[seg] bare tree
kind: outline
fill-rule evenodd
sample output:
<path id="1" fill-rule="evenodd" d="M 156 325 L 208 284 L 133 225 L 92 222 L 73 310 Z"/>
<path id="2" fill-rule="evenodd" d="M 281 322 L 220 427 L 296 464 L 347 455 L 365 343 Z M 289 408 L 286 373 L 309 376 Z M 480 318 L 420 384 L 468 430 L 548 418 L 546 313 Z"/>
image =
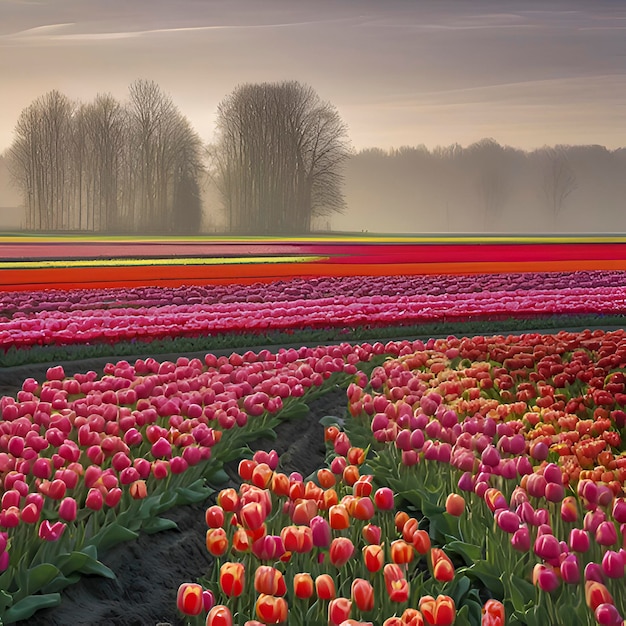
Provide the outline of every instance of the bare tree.
<path id="1" fill-rule="evenodd" d="M 218 141 L 213 153 L 213 161 L 230 231 L 239 233 L 306 232 L 310 230 L 312 217 L 343 210 L 345 205 L 341 188 L 343 180 L 342 167 L 350 152 L 347 129 L 334 106 L 321 100 L 312 88 L 294 81 L 276 83 L 248 84 L 240 86 L 219 105 L 217 119 Z"/>
<path id="2" fill-rule="evenodd" d="M 544 169 L 542 184 L 542 189 L 548 209 L 552 216 L 555 228 L 556 227 L 566 200 L 577 188 L 577 182 L 575 174 L 569 162 L 567 154 L 567 148 L 563 146 L 545 147 L 542 151 L 542 165 Z"/>

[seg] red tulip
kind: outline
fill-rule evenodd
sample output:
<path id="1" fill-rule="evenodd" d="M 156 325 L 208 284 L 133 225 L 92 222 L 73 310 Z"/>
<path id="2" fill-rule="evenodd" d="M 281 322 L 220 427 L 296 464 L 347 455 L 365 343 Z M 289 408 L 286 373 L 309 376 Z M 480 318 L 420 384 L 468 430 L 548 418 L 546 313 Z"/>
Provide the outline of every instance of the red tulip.
<path id="1" fill-rule="evenodd" d="M 233 626 L 233 620 L 232 615 L 228 607 L 224 605 L 216 605 L 208 613 L 206 621 L 206 626 Z"/>
<path id="2" fill-rule="evenodd" d="M 383 567 L 384 561 L 384 551 L 382 545 L 372 544 L 364 547 L 362 551 L 364 562 L 368 571 L 373 573 L 378 571 Z"/>
<path id="3" fill-rule="evenodd" d="M 404 602 L 408 599 L 409 593 L 409 585 L 400 566 L 394 563 L 384 565 L 384 570 L 383 570 L 386 589 L 390 599 L 394 602 Z"/>
<path id="4" fill-rule="evenodd" d="M 199 615 L 204 608 L 203 593 L 203 589 L 201 585 L 194 583 L 184 583 L 179 586 L 177 594 L 177 607 L 179 611 L 185 615 L 194 616 Z"/>
<path id="5" fill-rule="evenodd" d="M 296 573 L 293 578 L 293 587 L 295 596 L 300 599 L 307 599 L 311 597 L 314 591 L 314 583 L 310 573 Z"/>
<path id="6" fill-rule="evenodd" d="M 260 620 L 265 624 L 278 624 L 287 620 L 288 612 L 288 606 L 286 600 L 281 597 L 276 597 L 261 593 L 256 602 L 255 607 L 256 613 Z"/>
<path id="7" fill-rule="evenodd" d="M 437 581 L 444 582 L 448 582 L 454 579 L 455 570 L 451 560 L 444 551 L 438 548 L 431 548 L 431 560 L 433 571 L 433 576 Z"/>
<path id="8" fill-rule="evenodd" d="M 370 583 L 366 580 L 361 578 L 357 578 L 353 580 L 351 587 L 351 595 L 352 599 L 360 611 L 364 612 L 368 612 L 372 610 L 374 606 L 374 589 Z"/>
<path id="9" fill-rule="evenodd" d="M 354 546 L 351 540 L 346 537 L 338 537 L 333 539 L 330 545 L 329 552 L 329 557 L 331 562 L 334 566 L 340 568 L 344 566 L 353 555 L 354 551 Z"/>
<path id="10" fill-rule="evenodd" d="M 401 564 L 408 564 L 414 559 L 414 547 L 401 539 L 391 541 L 391 558 L 394 563 Z"/>
<path id="11" fill-rule="evenodd" d="M 206 533 L 206 539 L 205 541 L 208 552 L 215 557 L 219 557 L 224 555 L 228 549 L 229 543 L 226 531 L 222 528 L 209 528 Z"/>
<path id="12" fill-rule="evenodd" d="M 348 598 L 339 597 L 331 600 L 328 607 L 328 622 L 329 626 L 337 626 L 349 618 L 352 606 L 352 602 Z"/>
<path id="13" fill-rule="evenodd" d="M 456 615 L 455 603 L 451 597 L 444 595 L 440 595 L 435 599 L 431 596 L 424 596 L 420 599 L 419 606 L 420 610 L 428 622 L 433 626 L 451 626 L 454 622 Z"/>
<path id="14" fill-rule="evenodd" d="M 270 596 L 283 596 L 286 592 L 286 587 L 283 575 L 282 573 L 273 567 L 261 565 L 255 570 L 254 585 L 255 589 L 258 593 Z"/>
<path id="15" fill-rule="evenodd" d="M 504 606 L 500 601 L 493 599 L 489 599 L 484 605 L 482 609 L 482 615 L 481 626 L 505 626 L 506 615 Z"/>
<path id="16" fill-rule="evenodd" d="M 321 600 L 331 600 L 335 598 L 336 592 L 334 580 L 332 578 L 329 574 L 322 574 L 316 577 L 315 582 L 316 595 Z"/>
<path id="17" fill-rule="evenodd" d="M 224 594 L 231 597 L 237 597 L 242 594 L 244 587 L 244 583 L 245 569 L 243 563 L 226 562 L 220 567 L 219 584 Z"/>

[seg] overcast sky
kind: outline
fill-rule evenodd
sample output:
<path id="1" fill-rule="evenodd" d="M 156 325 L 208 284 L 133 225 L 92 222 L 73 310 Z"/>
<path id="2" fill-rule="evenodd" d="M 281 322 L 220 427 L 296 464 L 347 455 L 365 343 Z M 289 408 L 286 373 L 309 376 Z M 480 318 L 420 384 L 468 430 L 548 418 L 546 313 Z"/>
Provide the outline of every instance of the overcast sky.
<path id="1" fill-rule="evenodd" d="M 333 102 L 349 126 L 354 147 L 468 144 L 485 137 L 526 149 L 559 143 L 601 144 L 611 148 L 626 146 L 626 3 L 619 0 L 85 0 L 0 0 L 0 152 L 10 145 L 17 116 L 31 101 L 54 88 L 77 100 L 87 101 L 103 91 L 125 100 L 129 83 L 138 78 L 153 79 L 167 92 L 206 142 L 212 139 L 216 105 L 240 83 L 297 79 L 314 87 L 323 99 Z"/>

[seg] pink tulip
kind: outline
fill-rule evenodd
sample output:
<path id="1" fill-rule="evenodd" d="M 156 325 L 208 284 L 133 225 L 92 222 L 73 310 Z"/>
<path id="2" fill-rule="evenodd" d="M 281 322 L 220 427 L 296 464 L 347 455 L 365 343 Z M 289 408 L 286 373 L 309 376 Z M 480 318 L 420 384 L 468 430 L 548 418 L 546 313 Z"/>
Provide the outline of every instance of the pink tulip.
<path id="1" fill-rule="evenodd" d="M 617 543 L 617 531 L 614 523 L 606 521 L 599 524 L 595 533 L 595 539 L 598 544 L 604 546 L 611 546 Z"/>
<path id="2" fill-rule="evenodd" d="M 580 582 L 581 573 L 578 558 L 575 554 L 568 554 L 563 560 L 560 565 L 560 571 L 563 581 L 568 584 L 576 584 Z"/>
<path id="3" fill-rule="evenodd" d="M 624 577 L 625 569 L 625 564 L 621 554 L 611 550 L 607 550 L 602 559 L 602 571 L 607 577 L 615 579 Z"/>
<path id="4" fill-rule="evenodd" d="M 70 522 L 76 520 L 77 510 L 77 504 L 75 499 L 71 497 L 65 497 L 61 502 L 59 508 L 59 516 L 62 520 Z"/>
<path id="5" fill-rule="evenodd" d="M 66 527 L 65 523 L 59 521 L 51 525 L 48 520 L 43 520 L 40 525 L 39 532 L 39 538 L 46 541 L 56 541 L 60 538 L 64 531 Z"/>

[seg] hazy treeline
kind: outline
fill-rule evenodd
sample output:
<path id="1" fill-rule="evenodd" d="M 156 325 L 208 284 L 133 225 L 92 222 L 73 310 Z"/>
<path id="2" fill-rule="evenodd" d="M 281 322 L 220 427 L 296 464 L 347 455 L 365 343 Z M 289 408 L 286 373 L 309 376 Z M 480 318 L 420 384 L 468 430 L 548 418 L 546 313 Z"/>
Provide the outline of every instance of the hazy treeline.
<path id="1" fill-rule="evenodd" d="M 58 91 L 52 91 L 33 102 L 19 117 L 15 131 L 16 138 L 8 153 L 10 168 L 24 199 L 25 211 L 24 227 L 28 229 L 142 232 L 197 232 L 201 222 L 200 176 L 203 169 L 201 141 L 187 120 L 154 82 L 139 80 L 130 85 L 128 102 L 121 103 L 109 95 L 99 95 L 90 103 L 74 102 Z"/>
<path id="2" fill-rule="evenodd" d="M 626 149 L 609 150 L 599 145 L 568 145 L 548 147 L 527 151 L 501 145 L 491 139 L 485 139 L 467 147 L 456 145 L 431 149 L 424 147 L 405 147 L 388 151 L 375 148 L 360 151 L 350 159 L 346 172 L 346 197 L 349 211 L 333 220 L 333 228 L 391 232 L 508 232 L 516 233 L 569 232 L 613 232 L 626 230 Z"/>
<path id="3" fill-rule="evenodd" d="M 217 119 L 217 140 L 210 152 L 210 162 L 222 200 L 227 231 L 235 233 L 301 233 L 310 231 L 312 218 L 343 210 L 345 206 L 343 192 L 343 164 L 350 155 L 347 128 L 333 105 L 322 101 L 312 88 L 294 81 L 278 83 L 247 84 L 239 87 L 219 105 Z"/>

